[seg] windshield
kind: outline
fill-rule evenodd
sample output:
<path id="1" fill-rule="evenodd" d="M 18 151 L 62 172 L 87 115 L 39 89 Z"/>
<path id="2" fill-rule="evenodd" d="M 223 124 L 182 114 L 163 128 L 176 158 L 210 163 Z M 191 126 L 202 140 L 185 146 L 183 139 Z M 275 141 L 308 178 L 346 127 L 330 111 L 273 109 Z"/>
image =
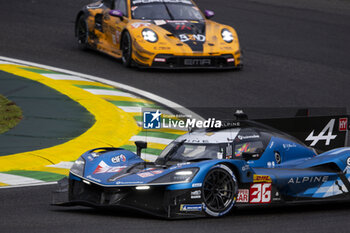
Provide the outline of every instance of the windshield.
<path id="1" fill-rule="evenodd" d="M 132 19 L 153 20 L 199 20 L 204 20 L 198 8 L 191 4 L 175 3 L 167 3 L 163 2 L 161 3 L 157 3 L 141 4 L 135 5 L 131 8 L 132 14 Z"/>
<path id="2" fill-rule="evenodd" d="M 173 142 L 167 146 L 161 154 L 159 158 L 163 158 L 167 161 L 176 161 L 180 162 L 193 161 L 207 159 L 225 159 L 227 154 L 232 154 L 232 144 L 228 143 L 212 144 L 197 144 L 193 143 Z"/>

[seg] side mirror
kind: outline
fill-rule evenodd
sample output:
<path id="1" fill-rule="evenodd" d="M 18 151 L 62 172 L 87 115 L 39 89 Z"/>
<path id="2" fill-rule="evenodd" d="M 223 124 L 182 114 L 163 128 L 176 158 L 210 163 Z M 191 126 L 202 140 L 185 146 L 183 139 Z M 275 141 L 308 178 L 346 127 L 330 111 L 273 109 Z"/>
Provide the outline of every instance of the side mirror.
<path id="1" fill-rule="evenodd" d="M 118 17 L 122 19 L 122 17 L 125 15 L 121 12 L 123 11 L 117 10 L 110 10 L 109 13 L 110 16 Z"/>
<path id="2" fill-rule="evenodd" d="M 143 141 L 135 141 L 135 144 L 137 148 L 137 154 L 140 158 L 141 157 L 141 153 L 142 149 L 146 149 L 147 147 L 147 142 Z"/>
<path id="3" fill-rule="evenodd" d="M 212 16 L 213 18 L 215 14 L 214 11 L 209 10 L 205 10 L 204 13 L 205 17 L 208 19 L 212 18 Z"/>

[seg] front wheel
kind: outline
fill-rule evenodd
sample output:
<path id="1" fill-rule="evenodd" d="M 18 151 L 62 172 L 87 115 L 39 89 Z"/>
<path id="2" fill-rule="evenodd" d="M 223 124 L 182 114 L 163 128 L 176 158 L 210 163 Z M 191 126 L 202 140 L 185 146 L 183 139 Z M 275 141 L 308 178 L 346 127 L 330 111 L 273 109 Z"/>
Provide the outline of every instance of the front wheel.
<path id="1" fill-rule="evenodd" d="M 127 67 L 130 67 L 132 63 L 132 45 L 131 38 L 130 34 L 127 31 L 123 34 L 122 39 L 121 45 L 122 55 L 122 64 Z"/>
<path id="2" fill-rule="evenodd" d="M 76 23 L 75 34 L 80 48 L 83 49 L 87 49 L 88 47 L 88 32 L 87 25 L 86 23 L 84 14 L 81 14 L 78 19 Z"/>
<path id="3" fill-rule="evenodd" d="M 236 198 L 238 191 L 238 183 L 236 178 L 232 170 L 225 165 L 220 164 L 215 166 L 209 171 L 204 180 L 202 188 L 204 203 L 204 210 L 208 215 L 216 217 L 225 215 L 230 212 L 235 203 Z"/>

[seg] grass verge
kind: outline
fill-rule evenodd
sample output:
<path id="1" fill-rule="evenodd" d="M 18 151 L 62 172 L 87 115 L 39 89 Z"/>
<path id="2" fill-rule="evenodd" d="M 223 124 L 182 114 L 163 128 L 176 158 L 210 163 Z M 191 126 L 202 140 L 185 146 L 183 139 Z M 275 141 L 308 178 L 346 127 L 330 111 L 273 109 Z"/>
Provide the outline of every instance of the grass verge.
<path id="1" fill-rule="evenodd" d="M 20 121 L 22 118 L 22 112 L 20 108 L 13 102 L 4 97 L 5 96 L 0 95 L 0 134 L 1 134 L 16 126 Z"/>

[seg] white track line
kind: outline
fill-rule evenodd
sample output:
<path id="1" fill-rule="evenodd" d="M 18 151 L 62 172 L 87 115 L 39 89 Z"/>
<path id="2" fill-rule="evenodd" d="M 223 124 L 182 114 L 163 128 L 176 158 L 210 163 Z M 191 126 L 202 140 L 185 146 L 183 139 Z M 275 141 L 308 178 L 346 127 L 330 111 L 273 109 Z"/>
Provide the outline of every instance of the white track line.
<path id="1" fill-rule="evenodd" d="M 61 74 L 45 73 L 40 74 L 42 75 L 49 78 L 56 80 L 67 80 L 84 81 L 91 81 L 80 77 L 69 75 Z"/>
<path id="2" fill-rule="evenodd" d="M 0 60 L 3 60 L 7 62 L 12 62 L 21 65 L 35 66 L 37 67 L 54 71 L 69 74 L 75 76 L 81 77 L 89 80 L 104 83 L 113 86 L 117 88 L 123 89 L 144 97 L 155 101 L 164 105 L 170 108 L 174 108 L 179 111 L 183 114 L 190 115 L 194 118 L 204 120 L 204 119 L 195 113 L 188 109 L 174 102 L 159 96 L 143 90 L 127 85 L 117 82 L 98 77 L 68 70 L 40 64 L 6 57 L 0 55 Z"/>
<path id="3" fill-rule="evenodd" d="M 56 164 L 50 165 L 45 166 L 47 167 L 51 167 L 65 169 L 69 169 L 73 166 L 74 162 L 61 161 L 61 162 Z"/>
<path id="4" fill-rule="evenodd" d="M 55 182 L 48 182 L 38 183 L 24 184 L 20 185 L 4 186 L 0 186 L 0 189 L 18 188 L 26 187 L 41 186 L 48 185 L 52 185 L 57 184 L 57 181 L 53 181 Z"/>
<path id="5" fill-rule="evenodd" d="M 44 181 L 39 180 L 22 176 L 14 175 L 10 174 L 0 173 L 0 182 L 3 183 L 10 185 L 15 185 L 28 184 L 39 183 L 43 183 Z"/>
<path id="6" fill-rule="evenodd" d="M 118 96 L 127 97 L 136 98 L 136 96 L 132 94 L 125 92 L 113 90 L 96 89 L 84 89 L 84 90 L 89 92 L 95 95 L 103 95 L 114 96 Z"/>

